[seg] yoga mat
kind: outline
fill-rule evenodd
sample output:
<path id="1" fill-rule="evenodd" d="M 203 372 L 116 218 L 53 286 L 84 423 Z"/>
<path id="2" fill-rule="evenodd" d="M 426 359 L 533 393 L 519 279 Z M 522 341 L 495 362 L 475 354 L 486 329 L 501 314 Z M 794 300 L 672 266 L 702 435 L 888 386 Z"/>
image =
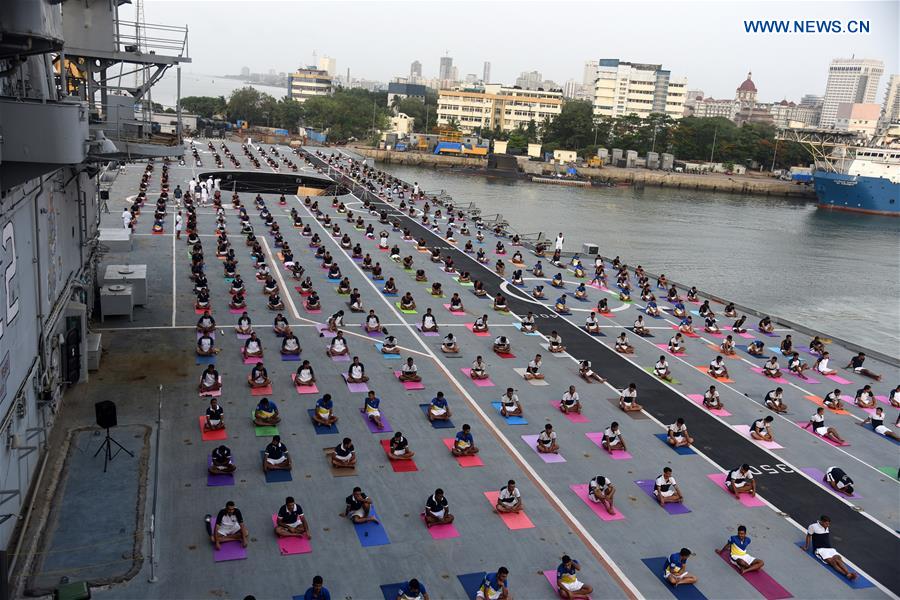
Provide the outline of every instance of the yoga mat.
<path id="1" fill-rule="evenodd" d="M 825 406 L 823 399 L 817 396 L 813 395 L 804 395 L 803 397 L 808 400 L 812 402 L 818 406 L 825 407 L 829 411 L 835 414 L 849 415 L 850 413 L 843 409 L 839 409 L 835 410 Z M 852 398 L 846 395 L 842 395 L 842 401 L 846 402 L 848 397 L 850 399 L 849 402 L 852 402 Z"/>
<path id="2" fill-rule="evenodd" d="M 813 468 L 800 468 L 801 471 L 809 476 L 821 487 L 822 487 L 832 494 L 841 498 L 847 498 L 858 499 L 863 497 L 855 492 L 850 496 L 840 493 L 834 490 L 824 481 L 825 473 L 819 469 Z"/>
<path id="3" fill-rule="evenodd" d="M 336 336 L 336 332 L 329 331 L 327 325 L 321 324 L 317 324 L 315 327 L 316 331 L 321 335 L 319 336 L 326 339 L 335 338 Z"/>
<path id="4" fill-rule="evenodd" d="M 370 432 L 375 433 L 381 433 L 392 432 L 393 430 L 383 411 L 382 410 L 380 415 L 381 421 L 384 427 L 380 429 L 369 419 L 363 409 L 360 409 L 360 413 Z"/>
<path id="5" fill-rule="evenodd" d="M 333 363 L 334 362 L 351 362 L 351 357 L 347 354 L 341 354 L 343 355 L 338 355 L 332 356 L 330 357 Z"/>
<path id="6" fill-rule="evenodd" d="M 450 309 L 450 304 L 448 303 L 442 306 L 446 309 L 452 314 L 456 316 L 463 316 L 466 314 L 465 311 L 454 311 Z"/>
<path id="7" fill-rule="evenodd" d="M 457 461 L 460 467 L 464 468 L 484 466 L 484 463 L 478 455 L 456 456 L 451 454 Z M 442 441 L 445 446 L 451 453 L 455 443 L 455 438 L 444 438 Z"/>
<path id="8" fill-rule="evenodd" d="M 398 293 L 396 292 L 387 292 L 383 290 L 382 291 L 383 296 L 394 297 L 398 296 Z"/>
<path id="9" fill-rule="evenodd" d="M 495 354 L 499 357 L 503 359 L 511 359 L 516 358 L 516 355 L 512 353 L 502 352 L 496 352 L 495 350 Z"/>
<path id="10" fill-rule="evenodd" d="M 733 425 L 732 428 L 750 441 L 768 449 L 781 449 L 784 447 L 775 442 L 756 440 L 750 436 L 750 425 Z"/>
<path id="11" fill-rule="evenodd" d="M 821 383 L 821 381 L 812 377 L 808 375 L 805 375 L 805 378 L 798 375 L 798 374 L 786 369 L 783 372 L 787 373 L 792 376 L 806 383 L 811 384 L 817 384 Z"/>
<path id="12" fill-rule="evenodd" d="M 857 573 L 857 578 L 851 581 L 845 577 L 840 573 L 815 555 L 811 544 L 806 553 L 814 559 L 818 563 L 824 567 L 833 574 L 850 587 L 854 589 L 861 589 L 875 587 L 873 583 L 867 579 L 861 574 L 850 568 L 845 561 L 845 566 L 852 572 Z M 802 550 L 806 541 L 799 541 L 794 544 Z"/>
<path id="13" fill-rule="evenodd" d="M 244 312 L 244 308 L 229 308 L 229 313 L 231 314 L 235 314 L 239 315 L 243 313 Z M 197 314 L 202 314 L 202 311 L 197 311 Z"/>
<path id="14" fill-rule="evenodd" d="M 292 475 L 290 470 L 267 470 L 264 471 L 266 482 L 269 483 L 288 482 L 292 481 Z M 265 461 L 265 451 L 260 451 L 261 458 Z"/>
<path id="15" fill-rule="evenodd" d="M 268 385 L 264 387 L 254 387 L 250 388 L 251 392 L 251 396 L 255 396 L 260 397 L 274 394 L 273 393 L 273 389 L 271 385 Z"/>
<path id="16" fill-rule="evenodd" d="M 415 382 L 401 381 L 401 382 L 405 389 L 409 391 L 420 390 L 424 390 L 425 388 L 424 384 L 420 380 L 419 382 Z M 395 377 L 397 377 L 399 382 L 399 376 L 403 372 L 399 370 L 394 372 Z"/>
<path id="17" fill-rule="evenodd" d="M 280 354 L 281 360 L 283 362 L 299 362 L 301 359 L 301 355 L 297 354 Z"/>
<path id="18" fill-rule="evenodd" d="M 387 360 L 396 360 L 401 358 L 401 355 L 399 353 L 395 354 L 391 353 L 386 354 L 382 352 L 383 344 L 384 343 L 378 342 L 374 344 L 374 345 L 377 350 L 382 357 Z"/>
<path id="19" fill-rule="evenodd" d="M 250 416 L 251 422 L 254 426 L 255 432 L 256 437 L 269 437 L 280 434 L 279 433 L 277 426 L 258 426 L 253 424 L 253 420 L 255 417 L 255 406 L 250 412 Z"/>
<path id="20" fill-rule="evenodd" d="M 464 287 L 473 287 L 474 283 L 470 281 L 471 282 L 460 282 L 458 277 L 454 277 L 456 278 L 453 278 L 458 284 Z"/>
<path id="21" fill-rule="evenodd" d="M 386 584 L 380 586 L 380 587 L 384 600 L 397 600 L 399 593 L 401 589 L 407 582 L 398 582 L 400 583 Z"/>
<path id="22" fill-rule="evenodd" d="M 545 463 L 559 463 L 566 462 L 565 458 L 558 454 L 550 453 L 542 453 L 537 451 L 537 443 L 538 435 L 522 435 L 521 438 Z"/>
<path id="23" fill-rule="evenodd" d="M 452 420 L 435 420 L 430 422 L 432 427 L 436 429 L 455 428 L 455 426 L 452 422 Z M 419 404 L 420 408 L 427 418 L 430 404 Z"/>
<path id="24" fill-rule="evenodd" d="M 311 420 L 315 413 L 315 409 L 307 409 L 307 414 L 309 415 L 310 419 L 313 424 L 316 435 L 324 435 L 335 434 L 340 433 L 335 423 L 328 427 L 326 427 Z"/>
<path id="25" fill-rule="evenodd" d="M 884 466 L 882 467 L 877 467 L 878 470 L 889 477 L 893 479 L 900 479 L 900 471 L 897 467 L 893 466 Z"/>
<path id="26" fill-rule="evenodd" d="M 558 595 L 559 589 L 557 582 L 557 573 L 556 569 L 544 570 L 543 574 L 547 580 L 550 584 L 552 588 Z M 590 600 L 592 596 L 586 596 L 587 599 Z M 582 598 L 585 596 L 579 596 Z"/>
<path id="27" fill-rule="evenodd" d="M 360 524 L 353 523 L 354 528 L 360 542 L 363 547 L 377 546 L 390 544 L 390 540 L 384 528 L 381 523 L 368 522 Z M 378 518 L 374 503 L 370 506 L 370 516 Z"/>
<path id="28" fill-rule="evenodd" d="M 250 338 L 250 334 L 248 334 L 236 333 L 236 339 L 244 341 Z"/>
<path id="29" fill-rule="evenodd" d="M 731 416 L 731 413 L 724 409 L 710 409 L 706 407 L 703 403 L 704 396 L 701 394 L 688 394 L 687 396 L 691 401 L 705 410 L 716 416 L 725 417 Z"/>
<path id="30" fill-rule="evenodd" d="M 306 303 L 304 301 L 303 306 L 303 307 L 306 313 L 311 314 L 319 314 L 322 312 L 321 309 L 312 309 L 308 308 Z"/>
<path id="31" fill-rule="evenodd" d="M 215 364 L 216 357 L 214 355 L 208 356 L 197 355 L 195 363 L 197 365 L 206 365 Z"/>
<path id="32" fill-rule="evenodd" d="M 559 352 L 551 352 L 549 348 L 550 348 L 549 343 L 540 343 L 539 345 L 547 352 L 552 356 L 560 358 L 566 358 L 571 356 L 565 351 Z"/>
<path id="33" fill-rule="evenodd" d="M 650 480 L 636 480 L 634 483 L 651 498 L 656 505 L 660 505 L 653 492 L 655 488 L 655 479 Z M 667 513 L 671 515 L 686 514 L 692 512 L 687 506 L 682 503 L 665 503 L 662 507 Z"/>
<path id="34" fill-rule="evenodd" d="M 460 535 L 458 531 L 452 523 L 447 524 L 432 525 L 426 528 L 431 537 L 436 540 L 449 539 L 460 537 Z M 425 521 L 424 513 L 420 513 L 420 518 L 424 524 Z"/>
<path id="35" fill-rule="evenodd" d="M 624 520 L 625 516 L 620 512 L 616 506 L 613 506 L 614 514 L 610 515 L 602 504 L 595 502 L 589 498 L 589 484 L 575 484 L 568 487 L 583 501 L 587 504 L 590 509 L 602 520 L 609 521 Z"/>
<path id="36" fill-rule="evenodd" d="M 706 344 L 707 347 L 714 352 L 720 353 L 727 359 L 733 359 L 738 360 L 741 358 L 734 354 L 727 354 L 723 353 L 721 347 L 717 345 L 713 344 Z M 738 347 L 737 345 L 734 347 Z"/>
<path id="37" fill-rule="evenodd" d="M 900 441 L 894 439 L 887 436 L 882 435 L 875 431 L 870 422 L 867 424 L 861 424 L 866 430 L 874 433 L 883 439 L 885 439 L 895 444 L 896 445 L 900 445 Z M 870 414 L 874 414 L 874 409 L 864 409 Z"/>
<path id="38" fill-rule="evenodd" d="M 486 337 L 490 336 L 489 331 L 481 331 L 477 332 L 473 330 L 474 323 L 465 323 L 465 327 L 476 336 L 482 337 Z"/>
<path id="39" fill-rule="evenodd" d="M 525 381 L 532 386 L 547 386 L 550 384 L 546 380 L 542 379 L 530 379 Z M 524 379 L 525 368 L 515 368 L 514 371 L 518 374 Z"/>
<path id="40" fill-rule="evenodd" d="M 673 377 L 669 380 L 662 380 L 655 372 L 654 367 L 645 367 L 643 370 L 652 376 L 662 381 L 666 381 L 673 385 L 680 385 L 680 381 Z"/>
<path id="41" fill-rule="evenodd" d="M 390 439 L 380 439 L 380 444 L 388 458 L 388 460 L 394 472 L 411 472 L 418 471 L 417 466 L 413 459 L 392 459 L 390 453 Z"/>
<path id="42" fill-rule="evenodd" d="M 708 474 L 707 478 L 714 482 L 719 488 L 733 498 L 734 496 L 725 486 L 726 474 L 722 473 L 717 473 L 713 474 Z M 739 494 L 741 504 L 747 507 L 757 507 L 764 506 L 764 503 L 757 497 L 744 493 Z"/>
<path id="43" fill-rule="evenodd" d="M 619 405 L 618 398 L 607 398 L 608 403 L 612 405 L 615 409 L 623 413 L 629 417 L 634 420 L 646 420 L 650 418 L 642 411 L 622 411 Z"/>
<path id="44" fill-rule="evenodd" d="M 571 413 L 563 413 L 568 420 L 573 423 L 589 423 L 591 419 L 589 419 L 580 413 L 569 412 Z M 559 411 L 561 405 L 561 401 L 550 401 L 551 405 Z"/>
<path id="45" fill-rule="evenodd" d="M 530 336 L 539 336 L 538 332 L 534 331 L 535 332 L 523 332 L 522 330 L 522 326 L 521 322 L 517 321 L 513 323 L 514 327 L 525 335 Z"/>
<path id="46" fill-rule="evenodd" d="M 217 551 L 213 545 L 213 556 L 215 562 L 221 562 L 237 560 L 242 560 L 247 558 L 247 549 L 243 547 L 240 541 L 228 541 L 220 543 L 221 549 Z M 215 530 L 216 524 L 216 520 L 213 516 L 211 523 L 213 530 Z"/>
<path id="47" fill-rule="evenodd" d="M 786 384 L 789 382 L 781 376 L 775 378 L 767 376 L 763 374 L 763 369 L 760 367 L 752 367 L 751 370 L 756 373 L 761 375 L 774 382 L 782 384 Z"/>
<path id="48" fill-rule="evenodd" d="M 670 351 L 668 344 L 653 344 L 660 350 L 665 352 L 671 356 L 687 356 L 686 348 L 684 351 L 676 353 Z"/>
<path id="49" fill-rule="evenodd" d="M 518 416 L 513 416 L 509 417 L 504 417 L 508 425 L 527 425 L 528 421 L 524 417 Z M 491 405 L 496 411 L 499 415 L 504 416 L 500 413 L 501 409 L 501 402 L 492 402 Z"/>
<path id="50" fill-rule="evenodd" d="M 416 324 L 416 328 L 420 333 L 423 336 L 428 337 L 432 337 L 439 336 L 439 332 L 431 331 L 423 331 L 421 327 L 421 324 Z"/>
<path id="51" fill-rule="evenodd" d="M 199 426 L 200 428 L 202 441 L 219 441 L 227 439 L 227 431 L 225 428 L 209 431 L 205 430 L 204 426 L 206 419 L 205 415 L 199 416 Z"/>
<path id="52" fill-rule="evenodd" d="M 678 325 L 671 325 L 671 329 L 675 330 L 679 332 L 684 336 L 690 338 L 699 338 L 699 335 L 695 333 L 685 332 L 680 330 Z"/>
<path id="53" fill-rule="evenodd" d="M 655 437 L 660 440 L 663 444 L 671 449 L 680 455 L 692 455 L 697 453 L 689 446 L 674 447 L 668 443 L 668 437 L 667 433 L 661 433 L 659 434 L 654 434 L 654 438 Z"/>
<path id="54" fill-rule="evenodd" d="M 494 387 L 495 385 L 489 378 L 485 379 L 471 379 L 471 368 L 461 368 L 461 370 L 469 379 L 473 384 L 479 387 Z"/>
<path id="55" fill-rule="evenodd" d="M 369 389 L 367 383 L 349 383 L 347 380 L 348 375 L 343 372 L 342 377 L 346 384 L 350 392 L 355 393 L 368 393 Z"/>
<path id="56" fill-rule="evenodd" d="M 487 573 L 485 572 L 475 572 L 473 573 L 458 575 L 457 578 L 464 590 L 468 600 L 475 600 L 477 593 L 481 586 Z"/>
<path id="57" fill-rule="evenodd" d="M 535 528 L 534 524 L 523 511 L 518 513 L 497 513 L 509 529 L 513 530 Z M 497 503 L 499 495 L 499 491 L 488 491 L 483 493 L 487 499 L 493 508 Z"/>
<path id="58" fill-rule="evenodd" d="M 276 534 L 276 539 L 282 556 L 289 555 L 311 553 L 312 551 L 310 540 L 305 537 L 281 537 Z M 273 527 L 277 525 L 277 513 L 272 515 Z"/>
<path id="59" fill-rule="evenodd" d="M 348 477 L 358 475 L 355 466 L 351 468 L 347 467 L 336 467 L 331 462 L 331 458 L 334 451 L 334 447 L 326 447 L 322 449 L 328 465 L 330 472 L 333 477 Z"/>
<path id="60" fill-rule="evenodd" d="M 763 597 L 766 600 L 783 600 L 794 597 L 783 587 L 774 579 L 763 570 L 757 570 L 741 575 L 745 581 L 755 588 Z M 719 552 L 720 557 L 734 569 L 740 573 L 739 568 L 731 561 L 729 552 Z"/>
<path id="61" fill-rule="evenodd" d="M 584 435 L 592 442 L 599 447 L 610 456 L 613 460 L 627 460 L 632 458 L 632 455 L 628 451 L 618 450 L 608 451 L 601 445 L 603 436 L 603 432 L 589 432 Z"/>
<path id="62" fill-rule="evenodd" d="M 713 377 L 709 374 L 708 370 L 708 366 L 703 365 L 699 366 L 695 366 L 695 369 L 719 382 L 724 383 L 734 383 L 733 380 L 727 377 Z"/>
<path id="63" fill-rule="evenodd" d="M 243 358 L 243 362 L 246 366 L 247 365 L 257 364 L 262 362 L 262 357 L 254 356 L 253 357 L 249 356 L 244 356 Z"/>
<path id="64" fill-rule="evenodd" d="M 212 474 L 207 469 L 207 486 L 209 487 L 234 486 L 234 473 Z M 208 467 L 212 467 L 212 460 L 211 455 L 208 455 L 208 461 L 207 463 Z"/>
<path id="65" fill-rule="evenodd" d="M 640 559 L 662 583 L 664 587 L 670 591 L 679 600 L 706 600 L 706 598 L 694 584 L 690 584 L 674 586 L 668 582 L 665 576 L 665 568 L 667 561 L 667 557 L 653 557 Z"/>
<path id="66" fill-rule="evenodd" d="M 365 323 L 361 323 L 360 326 L 369 337 L 380 337 L 384 334 L 379 330 L 372 331 L 366 330 Z"/>
<path id="67" fill-rule="evenodd" d="M 294 387 L 298 394 L 303 395 L 318 394 L 319 392 L 316 384 L 302 386 L 294 384 Z M 292 375 L 292 381 L 295 380 L 295 375 Z"/>
<path id="68" fill-rule="evenodd" d="M 406 314 L 417 314 L 417 311 L 414 309 L 410 310 L 406 310 L 401 308 L 401 303 L 398 301 L 394 303 L 396 307 L 401 313 Z"/>
<path id="69" fill-rule="evenodd" d="M 811 426 L 804 427 L 810 423 L 809 422 L 794 422 L 799 427 L 805 430 L 819 439 L 833 446 L 840 447 L 846 447 L 851 445 L 848 443 L 838 443 L 825 437 L 820 435 L 814 431 L 813 431 Z"/>
<path id="70" fill-rule="evenodd" d="M 844 385 L 850 385 L 852 382 L 837 375 L 827 375 L 826 377 L 831 380 L 839 384 Z"/>

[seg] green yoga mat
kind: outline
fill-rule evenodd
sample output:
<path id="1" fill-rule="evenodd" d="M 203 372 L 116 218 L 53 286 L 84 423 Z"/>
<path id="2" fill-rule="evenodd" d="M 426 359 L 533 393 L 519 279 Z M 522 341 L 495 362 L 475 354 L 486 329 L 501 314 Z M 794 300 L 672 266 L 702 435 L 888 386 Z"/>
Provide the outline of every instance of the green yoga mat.
<path id="1" fill-rule="evenodd" d="M 417 310 L 406 310 L 401 308 L 401 304 L 398 300 L 396 303 L 395 301 L 395 305 L 402 313 L 407 314 L 417 314 Z"/>
<path id="2" fill-rule="evenodd" d="M 251 422 L 255 429 L 255 433 L 256 437 L 270 437 L 275 435 L 279 435 L 279 431 L 277 426 L 258 426 L 252 421 L 255 417 L 255 408 L 252 408 L 250 414 Z"/>
<path id="3" fill-rule="evenodd" d="M 654 369 L 651 367 L 645 367 L 644 370 L 655 378 L 661 381 L 667 381 L 663 380 L 656 375 Z M 674 378 L 673 378 L 667 382 L 674 385 L 680 385 L 680 381 Z"/>

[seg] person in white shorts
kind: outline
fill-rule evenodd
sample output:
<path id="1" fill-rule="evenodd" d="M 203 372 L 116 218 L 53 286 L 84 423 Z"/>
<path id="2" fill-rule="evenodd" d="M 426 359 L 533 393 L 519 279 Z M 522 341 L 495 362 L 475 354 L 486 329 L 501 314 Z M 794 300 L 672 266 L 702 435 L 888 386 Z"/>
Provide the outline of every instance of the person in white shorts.
<path id="1" fill-rule="evenodd" d="M 747 530 L 744 525 L 740 525 L 737 531 L 737 535 L 731 536 L 723 547 L 718 553 L 728 553 L 730 559 L 739 569 L 742 575 L 749 572 L 760 570 L 764 565 L 764 561 L 753 556 L 746 551 L 752 540 L 747 535 Z"/>
<path id="2" fill-rule="evenodd" d="M 884 425 L 884 409 L 880 406 L 875 409 L 875 413 L 866 418 L 863 422 L 859 423 L 862 425 L 870 424 L 875 432 L 886 437 L 899 441 L 900 439 L 896 433 Z"/>
<path id="3" fill-rule="evenodd" d="M 845 565 L 842 556 L 831 546 L 830 531 L 830 518 L 826 515 L 821 515 L 818 521 L 809 525 L 806 536 L 805 543 L 803 550 L 808 551 L 811 543 L 815 556 L 836 570 L 851 581 L 857 579 L 857 574 L 849 570 Z"/>
<path id="4" fill-rule="evenodd" d="M 561 557 L 561 562 L 557 569 L 557 586 L 560 597 L 567 599 L 588 598 L 593 591 L 592 587 L 582 582 L 578 579 L 577 574 L 581 567 L 577 560 L 572 559 L 568 554 Z"/>

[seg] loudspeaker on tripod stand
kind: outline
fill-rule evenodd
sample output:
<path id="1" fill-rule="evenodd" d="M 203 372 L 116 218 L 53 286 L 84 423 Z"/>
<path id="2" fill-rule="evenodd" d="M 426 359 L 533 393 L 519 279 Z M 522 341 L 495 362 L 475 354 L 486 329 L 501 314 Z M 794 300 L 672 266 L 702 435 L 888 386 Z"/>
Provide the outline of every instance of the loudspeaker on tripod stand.
<path id="1" fill-rule="evenodd" d="M 117 426 L 117 413 L 115 403 L 109 400 L 106 400 L 95 403 L 95 408 L 96 422 L 98 426 L 104 429 L 108 429 Z"/>

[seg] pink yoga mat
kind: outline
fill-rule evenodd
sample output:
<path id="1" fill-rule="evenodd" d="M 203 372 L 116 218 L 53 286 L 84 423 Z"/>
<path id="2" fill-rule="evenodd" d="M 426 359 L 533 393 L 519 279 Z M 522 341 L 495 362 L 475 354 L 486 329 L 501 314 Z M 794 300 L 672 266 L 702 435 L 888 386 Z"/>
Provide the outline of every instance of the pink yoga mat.
<path id="1" fill-rule="evenodd" d="M 764 571 L 759 570 L 751 572 L 742 575 L 742 577 L 762 595 L 765 600 L 783 600 L 793 598 L 792 594 Z M 737 566 L 733 564 L 727 551 L 725 552 L 719 552 L 720 557 L 737 571 L 740 572 Z"/>
<path id="2" fill-rule="evenodd" d="M 589 484 L 578 484 L 574 485 L 570 485 L 570 489 L 589 506 L 594 513 L 602 520 L 609 521 L 624 520 L 625 516 L 614 505 L 614 514 L 610 515 L 607 511 L 604 506 L 589 499 L 588 491 L 589 489 Z"/>
<path id="3" fill-rule="evenodd" d="M 513 530 L 533 528 L 535 527 L 533 523 L 527 515 L 523 512 L 517 513 L 497 513 L 509 529 Z M 500 492 L 494 491 L 488 491 L 483 493 L 492 507 L 496 506 Z"/>
<path id="4" fill-rule="evenodd" d="M 422 382 L 401 382 L 405 389 L 410 391 L 419 390 L 423 390 L 426 388 Z M 399 375 L 403 372 L 398 370 L 399 371 L 394 371 L 394 375 L 399 379 Z"/>
<path id="5" fill-rule="evenodd" d="M 251 388 L 251 396 L 264 396 L 273 394 L 273 389 L 271 385 L 263 387 L 257 387 Z"/>
<path id="6" fill-rule="evenodd" d="M 726 417 L 731 416 L 731 413 L 724 409 L 708 409 L 703 403 L 703 399 L 705 397 L 701 394 L 688 394 L 687 396 L 691 401 L 699 406 L 704 409 L 717 416 Z"/>
<path id="7" fill-rule="evenodd" d="M 726 474 L 722 473 L 708 474 L 707 477 L 730 496 L 734 499 L 734 495 L 725 487 Z M 764 506 L 764 503 L 757 497 L 742 493 L 740 496 L 740 503 L 747 507 L 757 507 Z"/>
<path id="8" fill-rule="evenodd" d="M 287 555 L 311 553 L 312 551 L 310 540 L 304 537 L 281 537 L 276 535 L 277 542 L 282 556 Z M 277 514 L 272 514 L 273 527 L 277 525 Z"/>
<path id="9" fill-rule="evenodd" d="M 553 569 L 543 571 L 544 576 L 550 584 L 554 591 L 558 593 L 557 570 Z M 587 596 L 587 599 L 590 600 L 592 596 Z"/>
<path id="10" fill-rule="evenodd" d="M 199 395 L 201 397 L 220 397 L 222 394 L 222 390 L 220 387 L 220 389 L 212 391 L 204 392 L 200 392 Z"/>
<path id="11" fill-rule="evenodd" d="M 369 389 L 367 383 L 351 383 L 347 381 L 347 374 L 343 372 L 342 376 L 350 392 L 355 393 L 368 393 Z"/>
<path id="12" fill-rule="evenodd" d="M 850 446 L 849 442 L 841 444 L 834 441 L 818 434 L 812 430 L 812 427 L 804 427 L 810 423 L 808 422 L 795 422 L 796 425 L 802 429 L 804 429 L 819 439 L 833 446 L 839 447 L 843 447 Z"/>
<path id="13" fill-rule="evenodd" d="M 558 454 L 554 453 L 542 453 L 537 450 L 537 443 L 538 435 L 522 435 L 521 438 L 545 463 L 559 463 L 566 462 L 565 458 Z"/>
<path id="14" fill-rule="evenodd" d="M 254 357 L 244 356 L 243 361 L 244 364 L 247 365 L 257 364 L 262 362 L 262 357 Z"/>
<path id="15" fill-rule="evenodd" d="M 691 338 L 698 338 L 699 336 L 698 334 L 694 333 L 685 332 L 681 332 L 678 325 L 672 325 L 671 328 L 682 333 L 683 336 Z"/>
<path id="16" fill-rule="evenodd" d="M 434 525 L 430 527 L 426 527 L 427 530 L 432 539 L 438 540 L 445 539 L 450 539 L 460 537 L 460 535 L 458 531 L 452 523 L 448 524 Z M 424 524 L 424 513 L 420 514 L 420 518 Z"/>
<path id="17" fill-rule="evenodd" d="M 733 429 L 751 441 L 767 449 L 782 449 L 783 447 L 776 442 L 772 442 L 753 439 L 750 435 L 750 425 L 733 425 Z"/>
<path id="18" fill-rule="evenodd" d="M 789 370 L 784 371 L 789 374 L 795 378 L 808 384 L 817 384 L 822 383 L 818 380 L 808 375 L 804 378 Z"/>
<path id="19" fill-rule="evenodd" d="M 585 433 L 585 436 L 603 450 L 608 453 L 613 460 L 627 460 L 633 458 L 628 451 L 616 450 L 609 452 L 601 445 L 603 434 L 602 432 L 591 432 L 589 433 Z"/>
<path id="20" fill-rule="evenodd" d="M 491 334 L 487 331 L 477 332 L 473 331 L 473 323 L 466 323 L 465 325 L 467 329 L 475 335 L 481 337 L 487 337 Z"/>
<path id="21" fill-rule="evenodd" d="M 454 456 L 460 466 L 464 468 L 484 466 L 484 463 L 478 455 L 471 455 L 469 456 Z M 446 438 L 442 440 L 442 442 L 448 450 L 452 451 L 455 443 L 455 438 Z"/>
<path id="22" fill-rule="evenodd" d="M 565 413 L 564 415 L 570 422 L 575 423 L 589 423 L 590 419 L 579 413 L 573 413 Z M 551 405 L 559 411 L 561 405 L 561 401 L 551 401 Z"/>
<path id="23" fill-rule="evenodd" d="M 229 313 L 232 314 L 237 314 L 239 315 L 243 313 L 245 309 L 241 308 L 237 309 L 233 308 L 229 308 Z M 202 314 L 202 311 L 199 313 L 197 314 Z"/>
<path id="24" fill-rule="evenodd" d="M 316 394 L 320 392 L 315 384 L 307 386 L 300 386 L 295 384 L 295 388 L 298 394 L 305 395 L 312 394 Z M 296 374 L 292 374 L 291 377 L 293 383 L 296 379 Z"/>
<path id="25" fill-rule="evenodd" d="M 837 375 L 827 375 L 826 377 L 831 380 L 839 384 L 844 385 L 850 385 L 852 382 L 848 380 Z"/>
<path id="26" fill-rule="evenodd" d="M 749 333 L 746 332 L 742 333 L 738 333 L 739 336 L 744 339 L 754 339 L 754 335 L 753 335 Z M 720 329 L 729 331 L 733 331 L 732 326 L 721 326 Z"/>
<path id="27" fill-rule="evenodd" d="M 774 382 L 783 384 L 787 384 L 789 382 L 782 377 L 773 378 L 767 376 L 763 374 L 763 369 L 760 367 L 752 367 L 751 370 L 756 373 L 762 375 L 768 379 Z"/>
<path id="28" fill-rule="evenodd" d="M 489 379 L 480 379 L 476 380 L 471 378 L 471 368 L 462 368 L 461 370 L 469 379 L 473 384 L 479 387 L 493 387 L 496 385 Z"/>
<path id="29" fill-rule="evenodd" d="M 661 350 L 672 356 L 685 356 L 688 354 L 684 351 L 677 353 L 670 352 L 668 348 L 668 344 L 655 344 L 656 347 Z"/>
<path id="30" fill-rule="evenodd" d="M 450 305 L 448 302 L 447 304 L 443 304 L 443 307 L 456 316 L 464 316 L 466 313 L 463 311 L 456 311 L 450 310 Z"/>
<path id="31" fill-rule="evenodd" d="M 250 334 L 235 333 L 238 340 L 246 340 L 250 338 Z"/>

